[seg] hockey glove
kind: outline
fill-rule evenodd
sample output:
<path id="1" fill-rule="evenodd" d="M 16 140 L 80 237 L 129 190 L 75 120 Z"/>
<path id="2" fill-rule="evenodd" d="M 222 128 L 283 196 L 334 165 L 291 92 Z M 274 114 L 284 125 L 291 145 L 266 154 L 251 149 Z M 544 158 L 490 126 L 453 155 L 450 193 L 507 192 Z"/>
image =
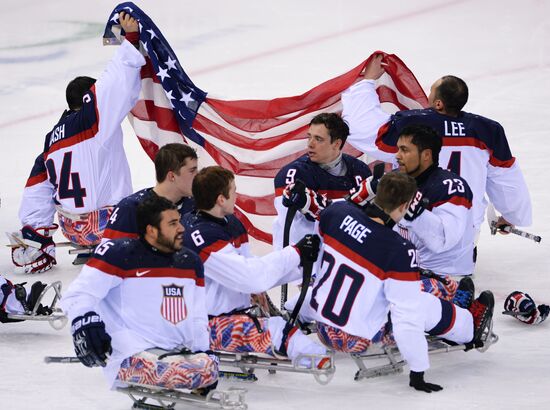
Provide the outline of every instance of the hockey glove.
<path id="1" fill-rule="evenodd" d="M 380 179 L 375 179 L 371 176 L 361 181 L 361 182 L 358 186 L 350 190 L 349 196 L 349 200 L 354 203 L 362 207 L 363 207 L 374 199 L 376 195 L 377 186 Z"/>
<path id="2" fill-rule="evenodd" d="M 361 181 L 359 185 L 351 190 L 350 191 L 347 199 L 362 207 L 364 207 L 367 203 L 372 202 L 376 195 L 377 188 L 379 181 L 384 174 L 385 163 L 379 163 L 374 167 L 373 174 L 367 178 Z"/>
<path id="3" fill-rule="evenodd" d="M 509 314 L 515 317 L 519 320 L 527 324 L 538 324 L 544 321 L 548 316 L 550 312 L 550 306 L 543 304 L 537 306 L 532 298 L 526 293 L 519 291 L 513 291 L 506 299 L 504 303 L 504 314 Z"/>
<path id="4" fill-rule="evenodd" d="M 97 313 L 92 311 L 78 317 L 73 320 L 71 329 L 73 337 L 73 341 L 76 355 L 83 364 L 88 367 L 100 366 L 105 368 L 108 355 L 112 353 L 111 342 L 111 337 L 106 333 L 105 326 L 100 317 Z"/>
<path id="5" fill-rule="evenodd" d="M 439 385 L 425 382 L 424 379 L 424 372 L 417 372 L 410 370 L 410 381 L 409 386 L 410 386 L 417 390 L 427 392 L 425 393 L 430 393 L 434 391 L 439 391 L 443 389 L 443 387 Z"/>
<path id="6" fill-rule="evenodd" d="M 313 221 L 317 220 L 321 211 L 331 204 L 331 200 L 313 190 L 306 187 L 304 190 L 294 190 L 294 184 L 291 184 L 284 188 L 282 202 L 285 207 L 296 207 L 308 220 Z"/>
<path id="7" fill-rule="evenodd" d="M 304 266 L 304 262 L 309 262 L 314 263 L 317 259 L 319 251 L 320 245 L 320 239 L 318 235 L 311 235 L 309 234 L 304 236 L 301 240 L 294 245 L 294 246 L 298 251 L 300 255 L 300 266 Z"/>
<path id="8" fill-rule="evenodd" d="M 55 224 L 48 227 L 41 227 L 34 229 L 28 225 L 23 227 L 20 232 L 16 232 L 7 235 L 12 246 L 12 261 L 16 266 L 23 267 L 25 273 L 39 273 L 44 272 L 52 268 L 56 264 L 55 253 L 55 244 L 52 237 L 59 226 Z"/>
<path id="9" fill-rule="evenodd" d="M 405 220 L 409 221 L 413 221 L 420 216 L 425 209 L 423 197 L 422 193 L 418 191 L 413 198 L 404 217 Z"/>

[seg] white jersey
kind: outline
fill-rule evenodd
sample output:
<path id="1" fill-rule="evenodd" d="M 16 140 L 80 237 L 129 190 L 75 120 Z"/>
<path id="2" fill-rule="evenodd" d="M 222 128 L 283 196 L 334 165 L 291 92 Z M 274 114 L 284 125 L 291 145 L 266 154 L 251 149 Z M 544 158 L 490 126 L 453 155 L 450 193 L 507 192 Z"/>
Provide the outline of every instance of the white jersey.
<path id="1" fill-rule="evenodd" d="M 122 361 L 136 353 L 155 347 L 168 350 L 185 347 L 194 352 L 209 350 L 209 337 L 203 269 L 202 263 L 196 254 L 186 249 L 173 254 L 163 254 L 140 239 L 118 239 L 102 243 L 62 297 L 60 305 L 71 321 L 77 317 L 91 311 L 98 313 L 105 324 L 106 332 L 111 336 L 113 352 L 107 363 L 105 374 L 110 384 L 114 382 Z"/>
<path id="2" fill-rule="evenodd" d="M 473 222 L 472 201 L 472 193 L 467 182 L 462 178 L 452 172 L 433 166 L 416 177 L 418 188 L 426 202 L 426 210 L 411 222 L 403 219 L 394 228 L 405 238 L 411 241 L 418 250 L 418 263 L 421 268 L 428 269 L 440 275 L 471 275 L 475 267 L 474 258 L 474 252 L 475 230 Z"/>
<path id="3" fill-rule="evenodd" d="M 250 307 L 251 303 L 251 294 L 264 292 L 272 288 L 294 280 L 301 279 L 300 258 L 296 249 L 289 247 L 273 252 L 262 257 L 255 257 L 250 254 L 247 233 L 241 222 L 233 215 L 218 219 L 201 212 L 193 212 L 182 216 L 182 223 L 185 227 L 184 238 L 184 245 L 198 254 L 203 262 L 205 271 L 208 310 L 208 314 L 214 316 Z"/>
<path id="4" fill-rule="evenodd" d="M 426 320 L 416 258 L 416 251 L 413 245 L 388 228 L 375 222 L 367 216 L 363 210 L 346 201 L 333 204 L 321 213 L 319 227 L 324 240 L 321 273 L 314 286 L 309 304 L 315 320 L 322 322 L 356 336 L 372 339 L 387 321 L 390 311 L 394 336 L 400 351 L 412 370 L 423 371 L 429 367 L 427 344 L 424 334 Z"/>
<path id="5" fill-rule="evenodd" d="M 46 135 L 43 152 L 37 158 L 23 194 L 19 215 L 22 224 L 35 227 L 52 225 L 56 206 L 70 214 L 83 214 L 108 206 L 113 206 L 132 192 L 130 171 L 123 146 L 123 137 L 121 122 L 136 103 L 141 85 L 140 69 L 145 63 L 145 59 L 135 47 L 127 41 L 123 41 L 104 72 L 98 80 L 84 96 L 82 108 L 77 112 L 65 112 L 51 132 Z"/>
<path id="6" fill-rule="evenodd" d="M 409 124 L 423 124 L 431 127 L 442 136 L 443 145 L 439 158 L 439 163 L 442 168 L 450 170 L 464 178 L 468 183 L 473 193 L 473 218 L 476 231 L 480 228 L 487 204 L 485 194 L 507 221 L 515 225 L 524 226 L 530 225 L 532 221 L 532 211 L 529 193 L 517 160 L 512 156 L 502 125 L 492 120 L 462 111 L 457 118 L 441 114 L 432 109 L 398 111 L 394 116 L 382 110 L 379 98 L 375 90 L 375 82 L 371 80 L 363 80 L 353 85 L 342 94 L 343 116 L 350 126 L 350 135 L 347 140 L 355 148 L 377 159 L 395 164 L 396 146 L 400 131 Z"/>

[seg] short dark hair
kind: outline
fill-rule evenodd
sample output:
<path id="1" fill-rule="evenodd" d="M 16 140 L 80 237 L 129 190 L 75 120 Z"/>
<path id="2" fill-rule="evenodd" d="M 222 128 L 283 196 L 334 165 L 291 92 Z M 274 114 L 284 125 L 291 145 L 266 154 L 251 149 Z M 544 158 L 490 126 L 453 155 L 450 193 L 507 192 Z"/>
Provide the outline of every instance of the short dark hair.
<path id="1" fill-rule="evenodd" d="M 138 204 L 136 216 L 137 228 L 140 237 L 144 237 L 148 224 L 160 229 L 161 215 L 162 212 L 168 210 L 177 210 L 177 206 L 167 199 L 157 195 L 153 192 L 150 196 Z"/>
<path id="2" fill-rule="evenodd" d="M 154 164 L 155 164 L 156 178 L 157 182 L 163 182 L 166 178 L 169 171 L 174 172 L 179 175 L 180 168 L 185 165 L 188 158 L 194 159 L 198 158 L 196 151 L 188 145 L 180 143 L 172 143 L 164 145 L 160 148 L 155 157 Z"/>
<path id="3" fill-rule="evenodd" d="M 334 143 L 338 139 L 342 141 L 340 149 L 342 149 L 350 132 L 348 124 L 343 120 L 341 116 L 335 113 L 322 113 L 315 116 L 310 122 L 310 126 L 314 124 L 320 124 L 324 125 L 327 129 L 331 138 L 331 143 Z"/>
<path id="4" fill-rule="evenodd" d="M 447 75 L 441 78 L 441 83 L 437 88 L 435 92 L 435 97 L 443 102 L 445 108 L 445 112 L 451 115 L 458 115 L 467 102 L 469 94 L 467 85 L 463 80 L 455 76 Z"/>
<path id="5" fill-rule="evenodd" d="M 439 156 L 442 146 L 442 138 L 434 129 L 425 125 L 415 124 L 407 126 L 401 130 L 399 137 L 407 136 L 412 138 L 411 142 L 418 148 L 419 153 L 427 149 L 431 150 L 433 163 L 438 166 Z"/>
<path id="6" fill-rule="evenodd" d="M 79 76 L 68 83 L 66 90 L 66 99 L 69 109 L 74 111 L 78 110 L 82 107 L 83 103 L 83 97 L 88 91 L 96 81 L 96 79 L 90 77 L 84 76 Z"/>
<path id="7" fill-rule="evenodd" d="M 235 178 L 232 172 L 219 166 L 211 166 L 201 169 L 194 179 L 192 186 L 192 191 L 196 208 L 200 210 L 210 210 L 215 206 L 217 198 L 221 193 L 225 198 L 229 198 L 230 182 Z"/>
<path id="8" fill-rule="evenodd" d="M 399 172 L 390 172 L 383 176 L 378 183 L 376 196 L 374 200 L 375 204 L 388 213 L 396 209 L 401 205 L 410 201 L 417 191 L 417 187 L 416 180 L 408 174 Z"/>

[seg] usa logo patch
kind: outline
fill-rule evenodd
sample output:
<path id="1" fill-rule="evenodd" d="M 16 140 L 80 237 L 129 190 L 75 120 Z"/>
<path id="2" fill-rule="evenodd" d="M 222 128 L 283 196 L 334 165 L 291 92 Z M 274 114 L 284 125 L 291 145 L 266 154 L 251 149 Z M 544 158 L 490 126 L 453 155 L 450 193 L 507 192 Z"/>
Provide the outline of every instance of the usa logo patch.
<path id="1" fill-rule="evenodd" d="M 184 293 L 184 287 L 172 284 L 168 286 L 163 286 L 163 297 L 161 307 L 161 313 L 164 318 L 175 325 L 184 320 L 187 316 L 187 311 L 183 295 Z"/>

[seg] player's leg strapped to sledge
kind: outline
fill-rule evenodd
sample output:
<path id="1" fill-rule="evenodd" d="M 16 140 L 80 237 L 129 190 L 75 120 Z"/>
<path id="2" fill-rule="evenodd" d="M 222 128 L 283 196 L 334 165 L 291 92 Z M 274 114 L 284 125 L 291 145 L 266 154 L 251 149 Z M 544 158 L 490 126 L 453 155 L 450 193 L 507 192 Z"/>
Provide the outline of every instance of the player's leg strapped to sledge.
<path id="1" fill-rule="evenodd" d="M 475 348 L 486 348 L 499 339 L 491 333 L 492 326 L 491 322 L 494 300 L 489 292 L 483 292 L 480 297 L 476 300 L 466 309 L 427 293 L 422 293 L 422 310 L 426 312 L 425 323 L 425 330 L 428 335 L 428 346 L 430 354 Z M 374 337 L 370 339 L 348 334 L 340 329 L 321 323 L 317 324 L 319 339 L 328 347 L 340 352 L 350 353 L 359 369 L 355 376 L 355 380 L 369 378 L 401 372 L 405 363 L 399 356 L 399 352 L 393 338 L 391 321 L 388 321 Z M 383 365 L 367 367 L 366 362 L 372 359 L 384 359 L 390 362 Z"/>
<path id="2" fill-rule="evenodd" d="M 61 296 L 61 282 L 55 282 L 49 285 L 36 281 L 30 288 L 29 293 L 24 286 L 27 283 L 14 284 L 10 281 L 0 277 L 0 322 L 4 323 L 17 322 L 28 320 L 33 320 L 48 321 L 53 328 L 57 330 L 62 329 L 68 320 L 64 314 L 56 305 Z M 42 304 L 45 294 L 51 294 L 50 289 L 54 290 L 54 296 L 49 305 Z"/>
<path id="3" fill-rule="evenodd" d="M 211 331 L 210 336 L 210 345 L 213 350 L 221 352 L 221 364 L 237 367 L 244 371 L 257 368 L 306 373 L 312 373 L 318 382 L 324 383 L 325 379 L 320 380 L 317 376 L 331 377 L 334 372 L 333 359 L 322 346 L 312 341 L 295 326 L 290 328 L 282 317 L 255 317 L 251 314 L 237 314 L 221 315 L 210 318 L 209 323 Z M 267 355 L 273 358 L 264 357 L 260 355 Z"/>

